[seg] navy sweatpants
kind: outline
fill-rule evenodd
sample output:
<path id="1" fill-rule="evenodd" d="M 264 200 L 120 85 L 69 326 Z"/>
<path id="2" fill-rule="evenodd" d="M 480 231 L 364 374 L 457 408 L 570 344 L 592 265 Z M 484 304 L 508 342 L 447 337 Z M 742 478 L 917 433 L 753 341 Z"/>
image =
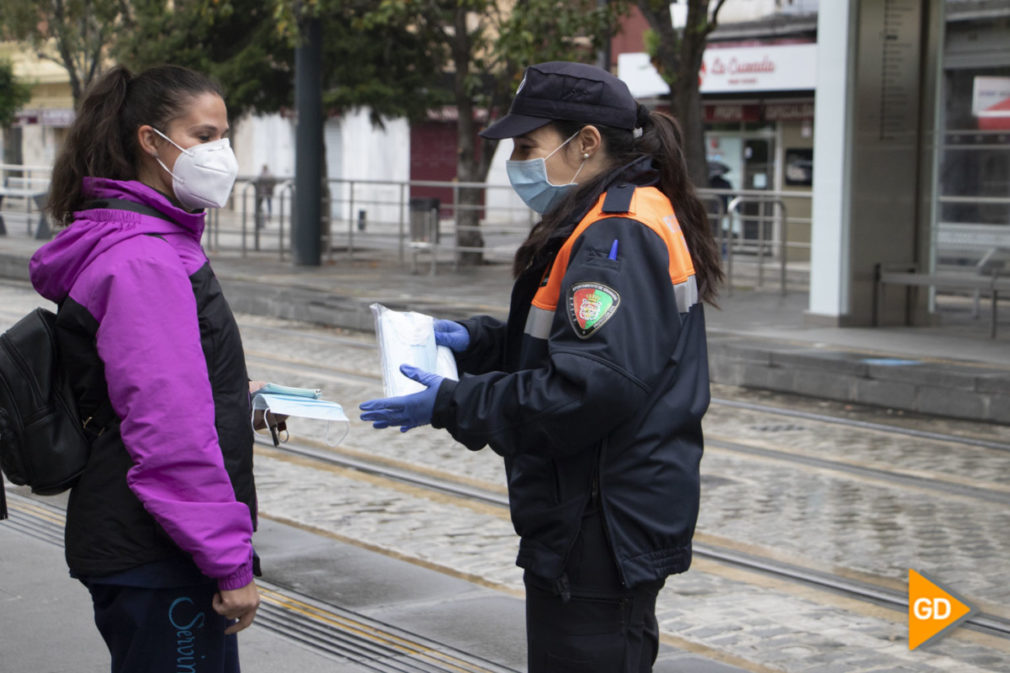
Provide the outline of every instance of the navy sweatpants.
<path id="1" fill-rule="evenodd" d="M 217 590 L 214 583 L 183 587 L 154 588 L 85 582 L 93 598 L 96 624 L 108 647 L 112 657 L 111 673 L 239 673 L 237 635 L 225 636 L 224 631 L 229 622 L 212 609 L 212 599 Z"/>

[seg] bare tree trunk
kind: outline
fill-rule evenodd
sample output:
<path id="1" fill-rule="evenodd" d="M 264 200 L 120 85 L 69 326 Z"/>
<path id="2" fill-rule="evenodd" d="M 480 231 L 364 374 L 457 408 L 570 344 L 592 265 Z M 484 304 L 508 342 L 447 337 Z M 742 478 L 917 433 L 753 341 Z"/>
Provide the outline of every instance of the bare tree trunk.
<path id="1" fill-rule="evenodd" d="M 65 2 L 58 0 L 53 4 L 54 20 L 53 32 L 55 36 L 59 58 L 46 57 L 63 66 L 69 74 L 72 98 L 76 107 L 92 82 L 102 71 L 102 53 L 106 39 L 104 28 L 93 26 L 89 16 L 72 28 L 68 23 Z M 80 37 L 75 39 L 72 29 L 80 30 Z M 75 52 L 71 47 L 75 42 L 79 42 L 79 49 Z M 97 36 L 90 33 L 91 28 L 97 30 Z"/>
<path id="2" fill-rule="evenodd" d="M 455 35 L 452 47 L 452 53 L 455 65 L 454 90 L 458 114 L 457 133 L 457 179 L 461 182 L 473 182 L 482 181 L 484 176 L 478 176 L 480 169 L 476 158 L 475 129 L 472 101 L 466 88 L 466 81 L 469 74 L 471 50 L 466 26 L 467 10 L 461 7 L 455 13 Z M 483 264 L 483 236 L 479 229 L 480 219 L 482 190 L 478 188 L 460 188 L 457 193 L 455 219 L 457 226 L 456 239 L 459 246 L 472 248 L 476 250 L 457 253 L 460 264 L 468 267 Z"/>
<path id="3" fill-rule="evenodd" d="M 704 117 L 698 77 L 708 36 L 716 27 L 717 15 L 725 0 L 718 0 L 709 20 L 709 0 L 688 0 L 687 23 L 681 35 L 673 28 L 669 12 L 669 4 L 664 0 L 638 0 L 637 5 L 658 39 L 652 56 L 653 64 L 671 89 L 671 108 L 681 127 L 689 175 L 696 186 L 703 187 L 707 185 L 708 174 L 704 138 Z"/>
<path id="4" fill-rule="evenodd" d="M 707 187 L 708 175 L 704 136 L 704 111 L 700 92 L 699 71 L 702 63 L 708 35 L 715 26 L 708 21 L 708 0 L 691 0 L 688 5 L 687 22 L 681 37 L 680 50 L 680 71 L 672 89 L 675 113 L 681 123 L 689 174 L 696 187 Z"/>

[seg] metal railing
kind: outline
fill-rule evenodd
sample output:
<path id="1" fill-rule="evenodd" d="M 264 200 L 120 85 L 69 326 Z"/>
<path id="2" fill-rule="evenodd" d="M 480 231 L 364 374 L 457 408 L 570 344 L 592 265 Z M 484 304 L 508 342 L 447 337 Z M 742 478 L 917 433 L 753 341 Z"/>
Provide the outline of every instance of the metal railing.
<path id="1" fill-rule="evenodd" d="M 457 266 L 461 254 L 478 251 L 491 260 L 509 261 L 539 216 L 519 202 L 509 185 L 461 182 L 330 179 L 324 192 L 321 227 L 321 252 L 332 262 L 339 254 L 351 259 L 367 252 L 395 251 L 398 262 L 416 271 L 420 259 L 428 255 L 429 273 L 435 273 L 439 263 L 450 262 Z M 790 214 L 792 199 L 809 202 L 810 192 L 700 189 L 699 194 L 705 204 L 723 259 L 730 293 L 737 280 L 763 287 L 766 282 L 766 267 L 778 261 L 778 290 L 784 294 L 791 283 L 787 271 L 793 271 L 792 284 L 805 284 L 805 268 L 793 260 L 810 258 L 808 240 L 790 240 L 790 236 L 810 225 L 810 218 Z M 272 190 L 269 214 L 256 189 L 256 176 L 239 176 L 227 207 L 209 212 L 203 243 L 210 252 L 236 252 L 242 256 L 266 252 L 275 254 L 282 260 L 289 256 L 295 203 L 293 178 L 279 175 Z M 49 168 L 0 164 L 0 178 L 14 175 L 48 180 Z M 434 216 L 411 208 L 411 202 L 419 194 L 441 194 Z M 18 213 L 29 215 L 36 204 L 30 199 L 10 199 L 2 203 L 3 214 Z M 479 190 L 480 198 L 477 204 L 464 203 L 460 193 L 467 189 Z M 467 233 L 478 233 L 484 244 L 475 246 L 464 243 Z M 477 225 L 466 224 L 466 214 L 476 212 Z M 28 217 L 28 231 L 31 235 L 32 221 Z"/>
<path id="2" fill-rule="evenodd" d="M 406 263 L 409 252 L 413 266 L 419 254 L 429 254 L 432 259 L 432 268 L 441 254 L 451 255 L 455 264 L 460 253 L 480 251 L 485 254 L 511 256 L 535 221 L 534 213 L 524 206 L 509 202 L 511 186 L 459 182 L 332 179 L 328 181 L 323 200 L 321 228 L 322 253 L 331 260 L 339 253 L 351 258 L 363 250 L 395 249 L 400 264 Z M 210 250 L 236 249 L 243 255 L 267 249 L 276 250 L 282 259 L 290 252 L 290 242 L 285 234 L 290 232 L 294 201 L 294 186 L 291 178 L 278 178 L 273 192 L 274 212 L 266 219 L 255 189 L 255 178 L 240 178 L 236 183 L 230 205 L 207 223 Z M 410 206 L 418 190 L 424 194 L 435 193 L 449 194 L 451 198 L 438 200 L 437 215 L 425 230 L 418 228 L 419 211 Z M 486 242 L 480 246 L 465 245 L 460 239 L 466 232 L 478 232 Z M 481 197 L 479 204 L 462 203 L 461 192 L 467 189 L 479 190 Z M 477 212 L 478 225 L 465 225 L 465 213 Z M 222 249 L 222 239 L 232 241 Z"/>
<path id="3" fill-rule="evenodd" d="M 724 263 L 728 292 L 732 295 L 736 262 L 743 260 L 756 259 L 756 287 L 763 287 L 765 282 L 765 268 L 769 260 L 778 260 L 779 292 L 786 296 L 788 289 L 788 270 L 793 257 L 810 260 L 810 240 L 790 240 L 790 232 L 796 232 L 801 224 L 809 228 L 813 219 L 788 214 L 787 199 L 809 202 L 813 196 L 808 192 L 795 192 L 755 190 L 732 190 L 700 189 L 699 193 L 707 207 L 708 212 Z M 744 206 L 750 206 L 750 212 L 744 212 Z"/>
<path id="4" fill-rule="evenodd" d="M 26 233 L 37 238 L 49 238 L 52 232 L 44 213 L 45 204 L 52 169 L 47 167 L 0 163 L 0 235 L 6 235 L 7 229 L 3 215 L 14 215 L 19 220 L 23 217 L 26 227 Z M 37 215 L 37 220 L 33 218 L 33 210 Z"/>

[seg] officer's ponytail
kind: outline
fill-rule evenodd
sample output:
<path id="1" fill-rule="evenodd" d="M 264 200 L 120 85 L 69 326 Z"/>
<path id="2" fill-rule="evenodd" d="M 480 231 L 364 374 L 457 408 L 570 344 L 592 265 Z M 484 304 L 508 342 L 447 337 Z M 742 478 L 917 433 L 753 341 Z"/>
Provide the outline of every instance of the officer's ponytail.
<path id="1" fill-rule="evenodd" d="M 670 199 L 691 255 L 701 299 L 712 304 L 724 278 L 718 248 L 713 235 L 706 209 L 697 196 L 695 188 L 689 177 L 682 134 L 679 124 L 672 116 L 658 111 L 649 111 L 640 104 L 638 113 L 642 134 L 634 139 L 635 153 L 651 156 L 655 167 L 659 170 L 659 188 Z"/>

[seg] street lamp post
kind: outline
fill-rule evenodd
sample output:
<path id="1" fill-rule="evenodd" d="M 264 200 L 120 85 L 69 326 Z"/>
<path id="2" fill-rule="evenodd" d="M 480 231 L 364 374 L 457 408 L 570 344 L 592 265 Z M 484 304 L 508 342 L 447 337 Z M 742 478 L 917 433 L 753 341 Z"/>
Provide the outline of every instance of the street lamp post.
<path id="1" fill-rule="evenodd" d="M 295 100 L 297 115 L 296 140 L 295 191 L 292 234 L 293 264 L 301 266 L 319 266 L 321 262 L 322 153 L 320 149 L 323 145 L 321 23 L 318 17 L 303 17 L 301 21 L 300 42 L 296 48 L 295 61 L 296 70 L 295 89 Z"/>

